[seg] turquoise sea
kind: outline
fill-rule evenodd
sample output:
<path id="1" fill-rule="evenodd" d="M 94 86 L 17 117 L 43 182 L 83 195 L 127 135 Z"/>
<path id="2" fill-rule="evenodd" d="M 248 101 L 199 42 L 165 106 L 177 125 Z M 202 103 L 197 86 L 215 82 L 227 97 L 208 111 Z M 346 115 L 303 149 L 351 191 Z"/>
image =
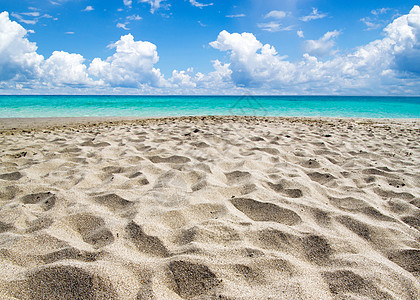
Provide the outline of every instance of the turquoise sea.
<path id="1" fill-rule="evenodd" d="M 269 116 L 308 116 L 341 117 L 386 118 L 420 118 L 420 97 L 352 97 L 330 96 L 0 96 L 0 118 L 29 117 L 75 117 L 98 116 L 133 116 L 148 117 L 194 115 L 246 115 Z"/>

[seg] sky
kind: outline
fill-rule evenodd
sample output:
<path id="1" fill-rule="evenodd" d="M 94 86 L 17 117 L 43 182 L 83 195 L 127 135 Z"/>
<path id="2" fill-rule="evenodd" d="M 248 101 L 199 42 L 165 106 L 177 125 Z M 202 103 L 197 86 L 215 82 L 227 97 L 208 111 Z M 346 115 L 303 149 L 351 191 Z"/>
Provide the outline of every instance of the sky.
<path id="1" fill-rule="evenodd" d="M 249 93 L 263 95 L 386 95 L 420 96 L 420 2 L 410 0 L 364 0 L 342 1 L 320 0 L 87 0 L 0 0 L 0 94 L 91 94 L 224 95 Z"/>

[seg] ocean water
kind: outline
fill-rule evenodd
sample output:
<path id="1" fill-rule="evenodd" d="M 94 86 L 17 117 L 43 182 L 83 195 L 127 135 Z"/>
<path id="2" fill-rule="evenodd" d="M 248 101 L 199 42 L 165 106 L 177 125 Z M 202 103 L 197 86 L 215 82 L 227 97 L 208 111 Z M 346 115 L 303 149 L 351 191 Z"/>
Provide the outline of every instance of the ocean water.
<path id="1" fill-rule="evenodd" d="M 267 116 L 307 116 L 340 117 L 385 118 L 420 118 L 420 97 L 352 97 L 330 96 L 0 96 L 0 118 L 29 117 L 75 117 L 98 116 L 131 116 L 148 117 L 171 116 L 204 115 L 244 115 Z"/>

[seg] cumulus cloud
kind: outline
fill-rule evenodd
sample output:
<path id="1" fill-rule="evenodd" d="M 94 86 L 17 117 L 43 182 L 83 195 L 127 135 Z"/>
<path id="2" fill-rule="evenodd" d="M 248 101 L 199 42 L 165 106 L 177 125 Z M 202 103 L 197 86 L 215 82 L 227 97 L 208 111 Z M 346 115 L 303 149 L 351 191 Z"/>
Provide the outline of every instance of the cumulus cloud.
<path id="1" fill-rule="evenodd" d="M 42 55 L 37 54 L 37 48 L 36 44 L 31 42 L 26 38 L 27 32 L 21 25 L 16 22 L 10 20 L 8 12 L 2 12 L 0 15 L 0 81 L 9 80 L 14 80 L 19 81 L 28 80 L 38 76 L 41 72 L 40 65 L 44 58 Z"/>
<path id="2" fill-rule="evenodd" d="M 274 80 L 287 80 L 287 71 L 293 69 L 293 65 L 289 62 L 283 61 L 282 57 L 278 56 L 274 47 L 268 44 L 264 45 L 256 39 L 254 35 L 250 33 L 244 33 L 240 34 L 236 33 L 231 34 L 226 31 L 222 31 L 219 35 L 216 41 L 210 43 L 211 46 L 216 49 L 230 52 L 230 61 L 231 77 L 237 85 L 248 86 L 257 86 L 266 82 L 270 82 Z"/>
<path id="3" fill-rule="evenodd" d="M 165 79 L 156 66 L 159 60 L 156 45 L 145 41 L 136 41 L 131 34 L 122 36 L 117 42 L 111 44 L 114 54 L 106 58 L 96 58 L 89 64 L 82 55 L 63 51 L 54 51 L 50 57 L 46 59 L 37 53 L 37 45 L 28 40 L 27 31 L 18 23 L 10 20 L 7 12 L 0 13 L 0 86 L 4 92 L 7 87 L 12 91 L 22 86 L 31 87 L 33 91 L 76 91 L 81 94 L 85 91 L 106 91 L 156 93 L 242 93 L 246 87 L 262 93 L 313 94 L 420 94 L 420 6 L 414 6 L 410 13 L 399 17 L 385 27 L 382 38 L 347 52 L 337 53 L 332 57 L 322 57 L 322 53 L 327 53 L 333 50 L 334 40 L 339 33 L 335 31 L 328 32 L 318 40 L 313 40 L 310 47 L 300 60 L 292 62 L 277 52 L 273 45 L 261 43 L 252 33 L 230 33 L 222 30 L 216 40 L 210 43 L 211 47 L 227 53 L 228 60 L 224 62 L 213 60 L 213 71 L 205 74 L 191 70 L 174 70 L 169 79 Z M 297 34 L 303 36 L 303 32 Z"/>
<path id="4" fill-rule="evenodd" d="M 336 30 L 333 30 L 335 31 L 325 33 L 324 36 L 317 40 L 308 40 L 304 42 L 304 49 L 308 54 L 321 57 L 327 55 L 331 53 L 331 49 L 335 46 L 335 40 L 334 40 L 338 35 L 339 37 L 340 32 Z"/>
<path id="5" fill-rule="evenodd" d="M 384 38 L 360 47 L 345 55 L 337 55 L 329 60 L 323 61 L 308 53 L 304 55 L 302 60 L 292 63 L 279 56 L 273 46 L 268 44 L 264 45 L 256 39 L 252 33 L 229 33 L 222 30 L 216 41 L 209 43 L 213 48 L 228 52 L 230 56 L 229 68 L 232 72 L 230 77 L 236 86 L 259 87 L 292 91 L 299 93 L 388 93 L 420 93 L 419 83 L 420 75 L 420 6 L 414 6 L 410 13 L 396 19 L 384 29 Z M 340 33 L 336 31 L 326 33 L 320 40 L 323 47 L 313 47 L 313 49 L 321 52 L 330 51 L 331 47 L 328 43 Z"/>
<path id="6" fill-rule="evenodd" d="M 116 49 L 116 53 L 105 60 L 99 58 L 95 58 L 90 65 L 88 70 L 91 75 L 101 79 L 106 83 L 112 86 L 139 87 L 145 84 L 158 87 L 165 85 L 165 81 L 159 69 L 153 68 L 159 59 L 156 46 L 150 42 L 134 41 L 134 37 L 130 34 L 127 34 L 118 41 L 110 46 Z"/>
<path id="7" fill-rule="evenodd" d="M 325 18 L 328 15 L 325 13 L 318 12 L 318 10 L 317 8 L 313 8 L 312 11 L 312 13 L 306 16 L 301 17 L 300 20 L 307 22 L 313 20 Z"/>
<path id="8" fill-rule="evenodd" d="M 132 0 L 123 0 L 124 5 L 128 7 L 131 7 L 132 3 Z"/>
<path id="9" fill-rule="evenodd" d="M 87 66 L 83 63 L 85 59 L 79 54 L 73 54 L 62 51 L 54 51 L 50 57 L 43 63 L 43 75 L 42 73 L 43 80 L 49 84 L 56 85 L 90 85 L 94 83 L 89 77 L 87 73 Z"/>
<path id="10" fill-rule="evenodd" d="M 192 80 L 192 77 L 187 73 L 192 71 L 192 68 L 191 70 L 183 71 L 179 71 L 175 70 L 172 72 L 172 76 L 170 80 L 176 87 L 183 87 L 190 88 L 194 88 L 198 85 Z"/>
<path id="11" fill-rule="evenodd" d="M 122 36 L 120 40 L 109 46 L 115 49 L 115 54 L 104 60 L 95 57 L 88 67 L 82 55 L 63 51 L 54 51 L 51 56 L 47 59 L 37 53 L 37 46 L 26 38 L 27 31 L 19 24 L 10 20 L 7 12 L 2 12 L 0 16 L 0 83 L 12 85 L 18 82 L 31 82 L 36 86 L 65 86 L 92 87 L 102 85 L 106 86 L 139 87 L 146 85 L 157 87 L 165 87 L 167 83 L 159 69 L 153 68 L 159 59 L 156 46 L 150 42 L 135 41 L 131 34 Z M 175 76 L 182 77 L 183 73 L 179 71 Z"/>
<path id="12" fill-rule="evenodd" d="M 300 38 L 304 38 L 304 34 L 302 30 L 298 30 L 297 33 L 298 37 Z"/>

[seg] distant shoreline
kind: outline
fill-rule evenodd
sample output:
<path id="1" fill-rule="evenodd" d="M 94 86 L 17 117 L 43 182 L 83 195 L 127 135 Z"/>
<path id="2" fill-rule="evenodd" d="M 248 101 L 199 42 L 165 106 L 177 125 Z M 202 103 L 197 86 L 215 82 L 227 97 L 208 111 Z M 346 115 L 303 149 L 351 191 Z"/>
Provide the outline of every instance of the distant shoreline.
<path id="1" fill-rule="evenodd" d="M 138 124 L 148 123 L 153 124 L 180 121 L 198 122 L 198 121 L 222 123 L 227 122 L 255 122 L 262 123 L 266 122 L 271 123 L 293 122 L 308 123 L 316 122 L 325 123 L 331 122 L 335 123 L 338 122 L 380 125 L 393 124 L 418 124 L 420 128 L 420 118 L 361 118 L 339 117 L 272 117 L 250 116 L 187 116 L 165 117 L 119 117 L 111 116 L 109 117 L 53 117 L 47 118 L 43 117 L 35 118 L 0 118 L 0 133 L 3 133 L 27 130 L 33 131 L 69 128 L 106 126 Z"/>

